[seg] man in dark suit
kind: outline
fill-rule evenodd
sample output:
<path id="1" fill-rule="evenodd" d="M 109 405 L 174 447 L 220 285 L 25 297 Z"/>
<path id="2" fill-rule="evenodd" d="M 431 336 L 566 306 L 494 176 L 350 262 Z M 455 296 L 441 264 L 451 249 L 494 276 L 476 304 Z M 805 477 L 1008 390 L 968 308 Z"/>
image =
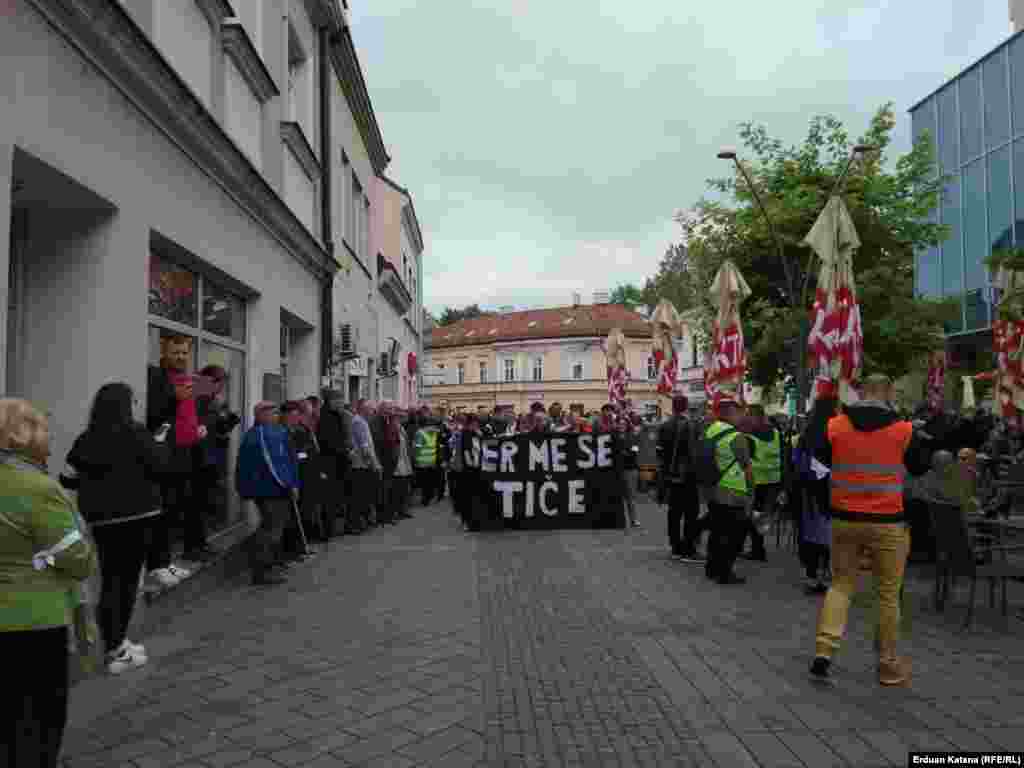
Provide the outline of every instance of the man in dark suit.
<path id="1" fill-rule="evenodd" d="M 668 535 L 672 557 L 683 562 L 700 563 L 706 562 L 698 553 L 697 544 L 704 527 L 700 519 L 700 507 L 696 481 L 693 471 L 693 459 L 697 433 L 688 415 L 688 400 L 682 393 L 674 395 L 672 402 L 673 415 L 659 429 L 657 449 L 660 464 L 659 479 L 659 503 L 667 505 Z M 680 532 L 680 522 L 685 520 L 681 537 Z"/>

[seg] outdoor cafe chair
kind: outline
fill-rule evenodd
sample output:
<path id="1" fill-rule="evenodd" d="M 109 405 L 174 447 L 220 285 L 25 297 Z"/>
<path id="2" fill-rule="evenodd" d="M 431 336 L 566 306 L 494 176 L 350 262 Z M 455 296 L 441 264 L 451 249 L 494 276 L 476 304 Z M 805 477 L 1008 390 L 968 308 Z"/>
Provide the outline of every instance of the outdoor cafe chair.
<path id="1" fill-rule="evenodd" d="M 1010 545 L 981 543 L 992 539 L 971 533 L 965 516 L 959 505 L 930 501 L 929 506 L 937 546 L 936 577 L 934 599 L 936 610 L 943 610 L 949 596 L 950 582 L 960 576 L 965 576 L 971 579 L 968 607 L 963 629 L 967 630 L 972 625 L 978 578 L 988 579 L 990 587 L 990 607 L 995 608 L 995 588 L 997 579 L 1002 584 L 1002 614 L 1005 620 L 1008 616 L 1007 579 L 1024 577 L 1024 567 L 1010 563 L 1006 554 L 1012 551 L 1024 551 L 1024 544 Z"/>

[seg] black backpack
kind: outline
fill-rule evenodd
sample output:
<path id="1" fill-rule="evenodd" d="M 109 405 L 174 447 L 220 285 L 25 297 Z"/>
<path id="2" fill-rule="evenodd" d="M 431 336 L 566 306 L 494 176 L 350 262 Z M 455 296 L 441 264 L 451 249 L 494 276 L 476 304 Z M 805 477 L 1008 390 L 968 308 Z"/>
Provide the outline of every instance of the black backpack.
<path id="1" fill-rule="evenodd" d="M 736 428 L 730 428 L 722 431 L 712 438 L 708 438 L 705 431 L 701 436 L 697 443 L 694 459 L 694 472 L 698 486 L 706 488 L 717 486 L 723 476 L 736 462 L 736 458 L 724 469 L 719 468 L 716 458 L 718 444 L 722 439 L 736 432 Z"/>

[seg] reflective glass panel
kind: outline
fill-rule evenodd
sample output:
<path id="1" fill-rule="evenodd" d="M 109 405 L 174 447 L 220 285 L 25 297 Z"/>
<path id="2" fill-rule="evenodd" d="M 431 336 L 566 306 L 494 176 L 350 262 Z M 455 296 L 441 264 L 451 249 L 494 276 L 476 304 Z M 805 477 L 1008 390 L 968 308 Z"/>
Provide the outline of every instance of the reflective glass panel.
<path id="1" fill-rule="evenodd" d="M 936 113 L 935 115 L 936 104 L 935 99 L 928 99 L 916 108 L 911 114 L 913 142 L 917 143 L 918 139 L 927 133 L 930 138 L 932 144 L 933 150 L 936 150 L 935 157 L 938 158 L 938 156 L 935 144 L 936 138 Z"/>
<path id="2" fill-rule="evenodd" d="M 980 72 L 979 68 L 974 68 L 961 77 L 959 83 L 959 103 L 961 122 L 961 162 L 969 161 L 982 153 L 982 143 L 980 83 Z"/>
<path id="3" fill-rule="evenodd" d="M 959 159 L 959 139 L 957 115 L 956 93 L 955 86 L 949 85 L 938 95 L 939 113 L 939 158 L 942 171 L 948 173 L 958 169 Z"/>
<path id="4" fill-rule="evenodd" d="M 1024 245 L 1024 140 L 1016 140 L 1013 145 L 1013 164 L 1015 216 L 1014 226 L 1015 242 L 1018 246 Z"/>
<path id="5" fill-rule="evenodd" d="M 989 232 L 990 250 L 1012 247 L 1012 210 L 1010 148 L 1006 146 L 989 154 L 988 160 L 989 186 L 988 192 Z"/>
<path id="6" fill-rule="evenodd" d="M 985 328 L 989 326 L 988 315 L 988 305 L 985 299 L 985 292 L 982 288 L 966 292 L 965 299 L 966 330 L 975 330 Z"/>
<path id="7" fill-rule="evenodd" d="M 1015 136 L 1024 133 L 1024 38 L 1017 37 L 1009 47 L 1012 109 L 1013 132 Z"/>
<path id="8" fill-rule="evenodd" d="M 943 294 L 948 296 L 961 294 L 963 286 L 960 215 L 960 186 L 958 181 L 954 179 L 947 184 L 944 191 L 942 209 L 942 223 L 950 229 L 950 236 L 942 245 L 942 278 Z"/>
<path id="9" fill-rule="evenodd" d="M 245 343 L 245 328 L 246 318 L 244 301 L 238 297 L 210 281 L 204 281 L 203 288 L 203 331 L 228 338 L 240 343 Z"/>
<path id="10" fill-rule="evenodd" d="M 195 274 L 151 253 L 149 260 L 149 313 L 176 322 L 192 326 L 197 326 L 197 278 Z"/>
<path id="11" fill-rule="evenodd" d="M 1001 50 L 989 58 L 983 65 L 984 89 L 984 106 L 986 145 L 991 148 L 1007 141 L 1010 133 L 1009 116 L 1009 95 L 1007 85 L 1007 76 L 1005 51 Z"/>
<path id="12" fill-rule="evenodd" d="M 990 246 L 987 234 L 987 217 L 985 179 L 985 167 L 983 161 L 972 162 L 965 170 L 963 176 L 963 232 L 965 263 L 965 290 L 972 290 L 984 287 L 987 283 L 984 262 L 988 255 Z"/>
<path id="13" fill-rule="evenodd" d="M 917 254 L 915 278 L 915 289 L 918 296 L 932 297 L 941 295 L 941 277 L 940 250 L 936 248 L 930 248 Z"/>

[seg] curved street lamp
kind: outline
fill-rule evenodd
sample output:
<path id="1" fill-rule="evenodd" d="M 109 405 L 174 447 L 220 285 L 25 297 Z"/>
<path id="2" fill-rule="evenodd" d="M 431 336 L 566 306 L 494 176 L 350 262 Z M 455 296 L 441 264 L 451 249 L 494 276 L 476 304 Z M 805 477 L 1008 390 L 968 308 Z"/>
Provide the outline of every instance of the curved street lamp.
<path id="1" fill-rule="evenodd" d="M 803 288 L 798 300 L 789 263 L 785 257 L 783 245 L 777 234 L 772 220 L 768 213 L 752 180 L 738 157 L 735 148 L 727 147 L 721 149 L 717 154 L 718 159 L 731 160 L 743 176 L 767 225 L 779 259 L 783 266 L 790 306 L 795 310 L 806 309 L 807 291 L 809 285 L 810 261 L 806 270 Z M 796 349 L 797 409 L 797 414 L 803 414 L 807 395 L 807 372 L 803 360 L 809 332 L 809 319 L 805 310 L 800 315 L 800 335 Z M 878 150 L 874 145 L 856 144 L 852 149 L 842 172 L 830 192 L 830 199 L 844 186 L 854 159 L 859 155 Z"/>

